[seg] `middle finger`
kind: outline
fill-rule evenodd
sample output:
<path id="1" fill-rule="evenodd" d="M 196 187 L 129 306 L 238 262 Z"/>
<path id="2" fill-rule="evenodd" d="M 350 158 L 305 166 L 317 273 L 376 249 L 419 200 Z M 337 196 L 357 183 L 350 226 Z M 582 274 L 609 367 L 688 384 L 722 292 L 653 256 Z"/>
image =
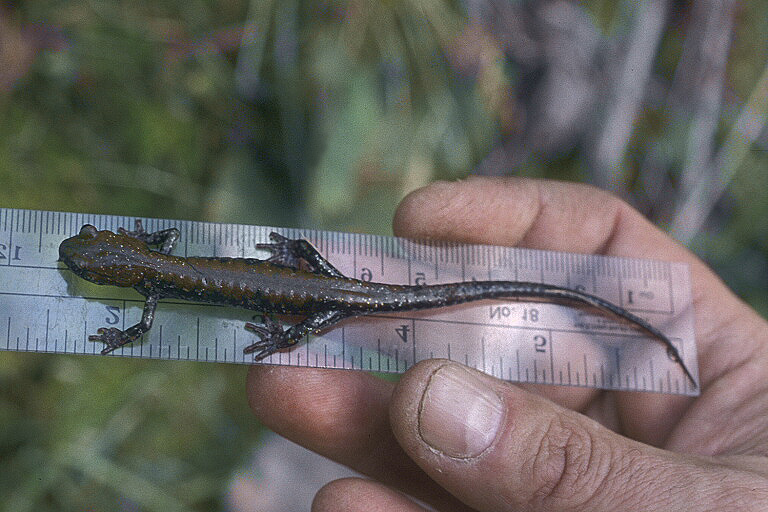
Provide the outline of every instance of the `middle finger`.
<path id="1" fill-rule="evenodd" d="M 256 415 L 265 425 L 279 434 L 309 449 L 350 467 L 368 476 L 431 504 L 439 509 L 458 510 L 469 510 L 455 498 L 446 492 L 421 470 L 417 464 L 402 450 L 391 431 L 388 413 L 388 406 L 394 385 L 367 373 L 323 369 L 274 367 L 255 365 L 250 368 L 247 385 L 249 402 Z"/>

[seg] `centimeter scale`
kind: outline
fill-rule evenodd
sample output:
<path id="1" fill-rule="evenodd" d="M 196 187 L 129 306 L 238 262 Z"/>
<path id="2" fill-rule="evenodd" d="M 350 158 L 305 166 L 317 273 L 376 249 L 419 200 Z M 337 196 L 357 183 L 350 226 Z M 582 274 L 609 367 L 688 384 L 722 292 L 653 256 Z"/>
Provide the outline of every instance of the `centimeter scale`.
<path id="1" fill-rule="evenodd" d="M 607 313 L 578 305 L 523 300 L 489 300 L 425 311 L 352 318 L 290 349 L 269 356 L 261 363 L 401 373 L 422 359 L 449 358 L 508 381 L 693 395 L 699 394 L 660 341 Z M 602 297 L 650 321 L 673 341 L 694 376 L 698 376 L 689 271 L 687 264 L 490 246 L 424 242 L 385 236 L 160 219 L 142 219 L 147 232 L 176 227 L 182 232 L 174 255 L 268 258 L 269 253 L 254 246 L 267 240 L 272 230 L 291 238 L 306 238 L 343 274 L 363 280 L 405 284 L 431 284 L 471 280 L 509 280 L 539 282 L 577 289 Z M 0 208 L 0 350 L 98 355 L 103 344 L 87 340 L 100 327 L 126 327 L 140 320 L 144 298 L 135 291 L 85 282 L 57 262 L 59 243 L 88 223 L 102 229 L 133 228 L 134 217 Z M 164 300 L 159 303 L 153 328 L 140 340 L 103 357 L 113 356 L 253 364 L 253 356 L 243 354 L 243 348 L 257 339 L 243 328 L 245 322 L 261 319 L 257 312 L 228 307 Z"/>

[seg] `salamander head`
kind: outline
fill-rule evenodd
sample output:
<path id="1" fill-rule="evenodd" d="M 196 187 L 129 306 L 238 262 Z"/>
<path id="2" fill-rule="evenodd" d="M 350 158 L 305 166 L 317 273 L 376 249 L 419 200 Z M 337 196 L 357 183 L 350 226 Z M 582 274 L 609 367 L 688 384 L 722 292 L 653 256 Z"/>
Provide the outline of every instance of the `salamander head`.
<path id="1" fill-rule="evenodd" d="M 64 240 L 59 247 L 59 260 L 66 264 L 75 274 L 94 283 L 129 287 L 138 284 L 142 281 L 145 255 L 149 253 L 149 248 L 145 243 L 135 238 L 106 230 L 98 231 L 94 226 L 86 224 L 81 229 L 78 235 Z"/>

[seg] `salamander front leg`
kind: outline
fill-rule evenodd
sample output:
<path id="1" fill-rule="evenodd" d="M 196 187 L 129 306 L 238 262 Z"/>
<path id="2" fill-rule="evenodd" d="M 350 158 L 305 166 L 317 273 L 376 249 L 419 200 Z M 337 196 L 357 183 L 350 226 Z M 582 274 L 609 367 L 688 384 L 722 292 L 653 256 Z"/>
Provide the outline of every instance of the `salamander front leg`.
<path id="1" fill-rule="evenodd" d="M 308 334 L 317 332 L 333 325 L 349 315 L 332 310 L 313 315 L 285 330 L 269 316 L 263 316 L 264 327 L 247 322 L 244 327 L 260 336 L 260 341 L 247 346 L 244 350 L 244 354 L 255 353 L 254 359 L 258 361 L 265 358 L 279 350 L 293 346 Z"/>
<path id="2" fill-rule="evenodd" d="M 130 327 L 124 331 L 113 327 L 109 328 L 99 328 L 96 335 L 89 336 L 89 341 L 98 341 L 102 342 L 106 345 L 101 352 L 102 355 L 108 354 L 118 348 L 134 341 L 137 339 L 151 328 L 158 299 L 156 296 L 147 297 L 142 316 L 140 322 Z"/>
<path id="3" fill-rule="evenodd" d="M 160 245 L 159 252 L 163 254 L 169 254 L 174 247 L 180 236 L 179 229 L 172 228 L 150 233 L 146 232 L 143 227 L 141 219 L 135 219 L 135 226 L 133 231 L 128 231 L 123 228 L 119 228 L 118 232 L 138 239 L 150 245 Z"/>
<path id="4" fill-rule="evenodd" d="M 272 243 L 262 243 L 256 244 L 256 248 L 269 250 L 273 255 L 265 261 L 296 269 L 299 269 L 302 261 L 306 262 L 307 266 L 311 272 L 331 277 L 344 277 L 342 273 L 339 271 L 318 252 L 308 241 L 301 239 L 290 239 L 273 231 L 269 236 Z"/>

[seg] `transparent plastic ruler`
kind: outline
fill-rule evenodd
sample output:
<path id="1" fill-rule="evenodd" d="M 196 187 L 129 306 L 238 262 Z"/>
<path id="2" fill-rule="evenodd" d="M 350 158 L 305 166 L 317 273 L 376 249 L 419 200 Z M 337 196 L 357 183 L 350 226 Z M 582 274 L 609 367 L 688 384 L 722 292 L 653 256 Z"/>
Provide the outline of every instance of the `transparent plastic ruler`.
<path id="1" fill-rule="evenodd" d="M 697 393 L 661 342 L 607 313 L 573 304 L 512 300 L 490 300 L 420 312 L 353 317 L 289 350 L 278 352 L 261 363 L 401 373 L 424 358 L 449 358 L 509 381 L 696 395 Z M 0 350 L 96 355 L 99 357 L 134 357 L 253 364 L 252 356 L 242 354 L 256 336 L 244 329 L 244 322 L 261 320 L 258 311 L 166 300 L 160 302 L 152 329 L 138 342 L 119 349 L 109 356 L 98 356 L 103 344 L 87 340 L 100 326 L 125 328 L 140 320 L 144 298 L 132 289 L 88 284 L 56 261 L 61 240 L 75 234 L 88 222 L 100 229 L 132 228 L 136 218 L 33 210 L 0 209 Z M 687 264 L 479 245 L 424 243 L 401 238 L 300 229 L 155 219 L 142 219 L 147 231 L 176 227 L 182 232 L 174 253 L 180 256 L 269 257 L 255 244 L 267 241 L 272 230 L 291 238 L 306 238 L 345 275 L 375 282 L 404 283 L 405 284 L 453 283 L 462 280 L 515 280 L 541 282 L 585 291 L 604 298 L 648 320 L 670 337 L 694 375 L 698 374 L 689 273 Z"/>

